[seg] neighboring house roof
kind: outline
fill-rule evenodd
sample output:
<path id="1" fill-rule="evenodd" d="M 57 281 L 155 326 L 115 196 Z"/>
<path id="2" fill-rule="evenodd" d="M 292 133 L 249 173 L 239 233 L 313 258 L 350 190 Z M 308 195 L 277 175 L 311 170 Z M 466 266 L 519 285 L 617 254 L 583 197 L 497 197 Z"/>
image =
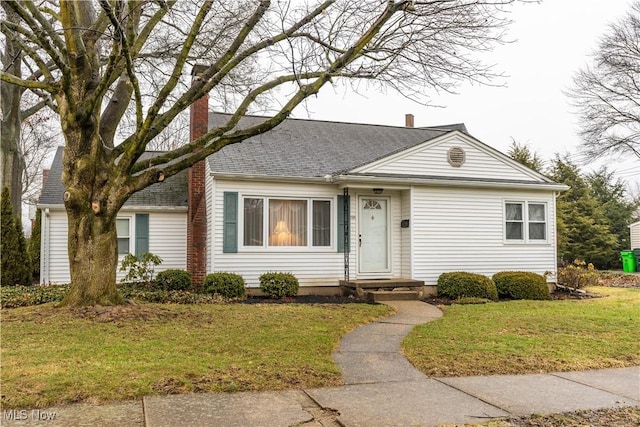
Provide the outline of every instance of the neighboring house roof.
<path id="1" fill-rule="evenodd" d="M 124 206 L 165 207 L 187 207 L 187 201 L 188 186 L 187 181 L 187 171 L 183 171 L 167 179 L 163 182 L 154 184 L 138 192 L 131 196 Z M 63 194 L 65 190 L 61 180 L 63 147 L 58 147 L 45 184 L 39 200 L 39 205 L 63 205 Z M 143 159 L 157 155 L 161 152 L 146 152 L 142 157 Z"/>
<path id="2" fill-rule="evenodd" d="M 298 119 L 289 119 L 285 120 L 273 130 L 247 139 L 240 143 L 228 145 L 208 158 L 209 164 L 213 173 L 248 174 L 271 176 L 302 177 L 306 178 L 340 174 L 417 145 L 452 131 L 452 128 L 467 130 L 461 124 L 430 128 L 416 128 Z M 257 116 L 244 116 L 236 127 L 242 129 L 261 123 L 268 118 Z M 210 113 L 209 127 L 226 123 L 231 115 L 220 113 Z"/>

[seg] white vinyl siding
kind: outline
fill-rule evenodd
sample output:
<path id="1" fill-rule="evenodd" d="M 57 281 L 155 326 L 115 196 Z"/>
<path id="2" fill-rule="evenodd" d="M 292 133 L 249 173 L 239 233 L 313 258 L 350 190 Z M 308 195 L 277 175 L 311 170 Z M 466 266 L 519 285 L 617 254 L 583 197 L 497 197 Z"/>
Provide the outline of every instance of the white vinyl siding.
<path id="1" fill-rule="evenodd" d="M 354 172 L 426 176 L 497 180 L 542 181 L 540 177 L 503 155 L 464 135 L 458 133 L 453 135 L 441 138 L 434 142 L 428 142 L 405 151 L 354 170 Z M 462 148 L 465 153 L 465 162 L 459 167 L 452 167 L 448 160 L 448 153 L 450 149 L 455 147 Z"/>
<path id="2" fill-rule="evenodd" d="M 213 204 L 215 193 L 215 182 L 211 177 L 209 161 L 205 161 L 205 192 L 206 210 L 205 208 L 207 225 L 206 251 L 206 271 L 209 272 L 213 270 L 214 261 L 213 250 L 213 242 L 211 230 L 214 228 L 214 217 L 215 207 Z M 185 239 L 185 249 L 186 247 L 186 237 Z M 186 233 L 186 227 L 185 229 L 185 235 Z"/>
<path id="3" fill-rule="evenodd" d="M 159 256 L 163 260 L 162 264 L 156 267 L 155 271 L 158 272 L 170 269 L 186 269 L 187 262 L 186 261 L 187 239 L 186 235 L 187 225 L 187 212 L 159 213 L 150 212 L 149 217 L 149 251 Z"/>
<path id="4" fill-rule="evenodd" d="M 630 241 L 631 247 L 628 249 L 639 249 L 640 247 L 640 222 L 637 222 L 630 225 Z"/>
<path id="5" fill-rule="evenodd" d="M 412 218 L 411 210 L 411 190 L 402 191 L 400 200 L 401 208 L 401 220 L 409 220 L 409 227 L 404 228 L 400 228 L 401 246 L 401 276 L 405 278 L 412 278 L 411 253 L 412 253 L 411 230 L 412 225 L 411 216 Z"/>
<path id="6" fill-rule="evenodd" d="M 478 189 L 413 187 L 413 214 L 411 226 L 413 235 L 413 278 L 426 281 L 427 284 L 435 285 L 440 274 L 453 271 L 469 271 L 490 276 L 499 271 L 512 270 L 523 270 L 544 274 L 547 270 L 555 274 L 555 200 L 551 192 L 537 192 L 486 190 Z M 504 236 L 504 208 L 506 200 L 534 200 L 547 205 L 547 240 L 538 244 L 517 245 L 506 243 Z"/>
<path id="7" fill-rule="evenodd" d="M 182 269 L 186 268 L 186 212 L 144 212 L 149 214 L 149 251 L 159 256 L 164 261 L 154 269 L 156 273 L 163 270 L 175 268 Z M 46 283 L 64 284 L 70 282 L 70 274 L 67 247 L 68 229 L 66 211 L 51 209 L 47 220 L 47 235 L 42 238 L 43 247 L 42 254 L 46 258 L 42 263 L 41 282 Z M 130 232 L 129 239 L 132 243 L 135 232 L 134 226 L 135 211 L 122 211 L 117 217 L 121 219 L 129 219 Z M 124 277 L 124 272 L 117 271 L 116 281 Z M 131 243 L 130 250 L 135 251 Z M 122 259 L 122 255 L 119 255 L 119 263 Z"/>

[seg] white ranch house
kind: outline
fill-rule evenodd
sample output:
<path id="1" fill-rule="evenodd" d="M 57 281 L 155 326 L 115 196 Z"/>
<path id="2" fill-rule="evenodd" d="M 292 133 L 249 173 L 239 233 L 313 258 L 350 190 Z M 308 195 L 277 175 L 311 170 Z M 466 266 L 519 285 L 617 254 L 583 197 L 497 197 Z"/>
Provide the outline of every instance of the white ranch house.
<path id="1" fill-rule="evenodd" d="M 549 281 L 556 280 L 556 195 L 567 188 L 520 164 L 471 136 L 463 124 L 420 128 L 411 127 L 414 116 L 407 115 L 407 126 L 400 127 L 295 119 L 288 119 L 274 130 L 227 147 L 195 167 L 135 195 L 123 208 L 118 220 L 119 253 L 151 251 L 165 260 L 157 271 L 170 268 L 189 268 L 198 282 L 208 273 L 221 271 L 241 274 L 250 288 L 258 288 L 258 276 L 267 271 L 288 271 L 298 276 L 302 293 L 338 293 L 340 280 L 411 279 L 432 287 L 443 272 L 466 271 L 488 275 L 507 270 L 524 270 L 543 274 L 550 271 Z M 49 173 L 38 208 L 43 209 L 41 282 L 45 283 L 66 283 L 70 280 L 66 246 L 67 225 L 62 199 L 60 148 Z M 209 112 L 206 98 L 192 108 L 192 137 L 198 137 L 197 118 L 208 117 L 208 126 L 224 124 L 230 115 Z M 243 128 L 266 118 L 246 115 L 238 126 Z"/>

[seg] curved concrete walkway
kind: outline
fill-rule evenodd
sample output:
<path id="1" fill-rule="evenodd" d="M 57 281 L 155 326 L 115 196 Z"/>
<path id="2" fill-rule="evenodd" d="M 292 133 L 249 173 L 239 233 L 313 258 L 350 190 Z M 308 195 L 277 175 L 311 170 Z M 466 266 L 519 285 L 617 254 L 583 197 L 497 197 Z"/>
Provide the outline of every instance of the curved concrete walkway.
<path id="1" fill-rule="evenodd" d="M 640 406 L 640 367 L 549 374 L 485 376 L 433 379 L 425 376 L 414 368 L 400 352 L 400 342 L 414 326 L 437 319 L 442 314 L 437 308 L 418 301 L 389 302 L 398 311 L 395 315 L 361 327 L 344 336 L 333 356 L 343 371 L 345 386 L 331 388 L 259 392 L 173 395 L 144 397 L 141 401 L 118 402 L 105 405 L 80 404 L 48 409 L 37 412 L 3 412 L 1 426 L 109 426 L 136 427 L 193 426 L 306 426 L 310 427 L 369 426 L 377 427 L 396 426 L 432 426 L 483 422 L 489 419 L 514 415 L 542 414 L 626 406 Z"/>
<path id="2" fill-rule="evenodd" d="M 426 323 L 441 317 L 443 312 L 434 306 L 418 301 L 391 301 L 386 303 L 396 309 L 396 314 L 390 317 L 379 320 L 360 327 L 344 336 L 333 356 L 342 372 L 344 384 L 358 384 L 392 382 L 420 380 L 426 377 L 418 370 L 401 354 L 401 342 L 414 326 Z"/>
<path id="3" fill-rule="evenodd" d="M 307 390 L 307 394 L 323 408 L 330 408 L 336 411 L 336 420 L 343 426 L 432 426 L 483 422 L 489 419 L 509 416 L 565 412 L 578 410 L 640 405 L 640 367 L 538 375 L 513 375 L 446 378 L 439 379 L 429 378 L 414 368 L 401 353 L 400 343 L 413 327 L 439 318 L 443 314 L 436 307 L 417 301 L 396 301 L 387 303 L 397 309 L 396 315 L 363 326 L 345 335 L 333 356 L 342 370 L 345 387 Z"/>

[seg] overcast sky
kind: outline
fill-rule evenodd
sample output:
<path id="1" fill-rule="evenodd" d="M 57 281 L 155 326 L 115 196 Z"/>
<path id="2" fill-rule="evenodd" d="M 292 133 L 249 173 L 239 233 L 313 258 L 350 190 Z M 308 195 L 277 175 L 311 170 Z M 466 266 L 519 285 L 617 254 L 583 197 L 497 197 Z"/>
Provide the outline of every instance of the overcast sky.
<path id="1" fill-rule="evenodd" d="M 432 102 L 445 108 L 425 107 L 389 93 L 383 94 L 372 92 L 357 94 L 345 93 L 344 89 L 324 87 L 316 99 L 308 102 L 305 110 L 299 108 L 293 116 L 302 118 L 395 125 L 403 126 L 405 113 L 414 113 L 416 126 L 428 126 L 442 124 L 464 122 L 471 134 L 483 142 L 505 153 L 513 138 L 520 143 L 525 143 L 544 158 L 549 160 L 556 152 L 576 154 L 580 140 L 577 134 L 577 122 L 567 98 L 563 93 L 571 84 L 575 72 L 590 61 L 590 56 L 610 23 L 617 21 L 630 9 L 631 0 L 546 0 L 539 4 L 516 4 L 511 15 L 513 22 L 509 30 L 509 38 L 516 42 L 497 47 L 483 58 L 505 74 L 504 87 L 474 87 L 464 83 L 458 89 L 459 95 L 432 95 Z M 606 163 L 627 181 L 640 182 L 640 161 L 636 159 L 609 159 Z M 594 165 L 584 165 L 587 170 Z"/>

